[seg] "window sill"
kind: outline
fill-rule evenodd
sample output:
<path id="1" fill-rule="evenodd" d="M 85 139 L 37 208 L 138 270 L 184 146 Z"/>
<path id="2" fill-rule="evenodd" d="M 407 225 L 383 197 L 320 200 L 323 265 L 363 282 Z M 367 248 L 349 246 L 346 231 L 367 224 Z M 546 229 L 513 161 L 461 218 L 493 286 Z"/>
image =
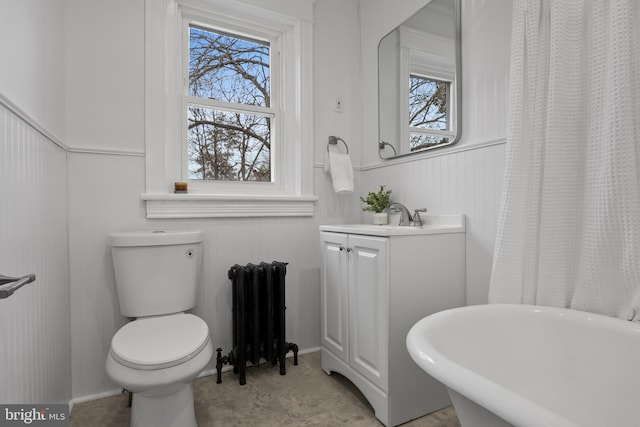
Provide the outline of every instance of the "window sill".
<path id="1" fill-rule="evenodd" d="M 142 193 L 141 198 L 146 201 L 146 216 L 150 219 L 183 218 L 268 217 L 290 217 L 313 216 L 315 200 L 319 199 L 315 196 L 281 196 L 237 195 L 187 194 L 162 194 Z"/>

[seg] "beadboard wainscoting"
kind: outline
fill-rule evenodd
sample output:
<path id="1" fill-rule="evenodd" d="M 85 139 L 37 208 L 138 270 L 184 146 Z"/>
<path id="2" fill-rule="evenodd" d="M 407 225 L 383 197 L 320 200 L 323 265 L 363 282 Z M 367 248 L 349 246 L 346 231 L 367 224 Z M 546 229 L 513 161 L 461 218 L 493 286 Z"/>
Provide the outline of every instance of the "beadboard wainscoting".
<path id="1" fill-rule="evenodd" d="M 435 150 L 433 156 L 414 161 L 410 160 L 390 166 L 371 168 L 362 171 L 361 180 L 374 187 L 378 184 L 384 184 L 393 191 L 393 199 L 407 205 L 410 210 L 426 207 L 429 213 L 464 213 L 466 217 L 466 265 L 467 305 L 486 303 L 492 263 L 499 207 L 503 184 L 505 145 L 503 139 L 466 147 L 462 147 L 451 153 L 439 154 Z"/>
<path id="2" fill-rule="evenodd" d="M 68 403 L 70 396 L 71 370 L 69 276 L 67 245 L 67 176 L 66 153 L 58 144 L 57 139 L 46 135 L 39 126 L 2 98 L 0 104 L 0 275 L 19 276 L 35 273 L 36 280 L 20 289 L 8 298 L 0 300 L 0 376 L 1 380 L 0 400 L 3 404 L 20 403 Z"/>

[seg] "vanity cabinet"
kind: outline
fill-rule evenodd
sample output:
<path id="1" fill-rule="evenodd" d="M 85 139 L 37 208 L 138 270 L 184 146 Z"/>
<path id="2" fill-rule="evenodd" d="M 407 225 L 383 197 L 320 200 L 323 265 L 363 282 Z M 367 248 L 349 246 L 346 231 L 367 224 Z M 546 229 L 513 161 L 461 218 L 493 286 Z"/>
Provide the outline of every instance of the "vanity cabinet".
<path id="1" fill-rule="evenodd" d="M 346 377 L 363 393 L 374 409 L 376 417 L 387 426 L 394 426 L 442 408 L 450 404 L 446 389 L 417 366 L 409 356 L 405 342 L 408 331 L 418 320 L 437 311 L 465 305 L 465 272 L 464 215 L 460 223 L 456 226 L 442 226 L 426 225 L 419 229 L 407 227 L 325 226 L 320 227 L 323 260 L 321 272 L 321 348 L 322 368 L 328 373 L 337 372 Z"/>
<path id="2" fill-rule="evenodd" d="M 322 344 L 361 375 L 380 388 L 387 382 L 387 323 L 383 320 L 388 318 L 388 305 L 387 307 L 389 260 L 388 254 L 389 238 L 322 232 L 326 263 L 323 268 L 326 278 L 323 282 L 322 295 L 323 308 L 322 337 Z"/>

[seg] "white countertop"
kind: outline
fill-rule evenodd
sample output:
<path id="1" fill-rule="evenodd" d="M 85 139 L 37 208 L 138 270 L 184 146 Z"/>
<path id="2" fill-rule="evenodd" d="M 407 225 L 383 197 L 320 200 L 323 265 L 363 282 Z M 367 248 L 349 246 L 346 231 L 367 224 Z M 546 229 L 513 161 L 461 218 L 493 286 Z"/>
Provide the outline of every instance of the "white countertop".
<path id="1" fill-rule="evenodd" d="M 400 236 L 449 233 L 465 233 L 465 214 L 445 214 L 439 215 L 421 214 L 421 218 L 423 223 L 422 227 L 409 226 L 387 225 L 361 224 L 352 224 L 322 225 L 318 228 L 322 231 L 379 236 Z"/>

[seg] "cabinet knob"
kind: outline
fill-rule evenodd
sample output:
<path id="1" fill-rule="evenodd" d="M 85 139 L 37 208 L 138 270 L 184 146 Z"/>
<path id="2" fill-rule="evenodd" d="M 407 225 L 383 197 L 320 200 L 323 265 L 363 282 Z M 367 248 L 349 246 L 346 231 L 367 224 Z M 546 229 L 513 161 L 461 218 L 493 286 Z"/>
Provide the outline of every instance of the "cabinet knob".
<path id="1" fill-rule="evenodd" d="M 353 249 L 350 247 L 348 247 L 346 248 L 347 252 L 351 252 Z"/>
<path id="2" fill-rule="evenodd" d="M 340 246 L 339 249 L 340 251 L 344 251 L 345 249 L 345 247 L 344 246 Z"/>

